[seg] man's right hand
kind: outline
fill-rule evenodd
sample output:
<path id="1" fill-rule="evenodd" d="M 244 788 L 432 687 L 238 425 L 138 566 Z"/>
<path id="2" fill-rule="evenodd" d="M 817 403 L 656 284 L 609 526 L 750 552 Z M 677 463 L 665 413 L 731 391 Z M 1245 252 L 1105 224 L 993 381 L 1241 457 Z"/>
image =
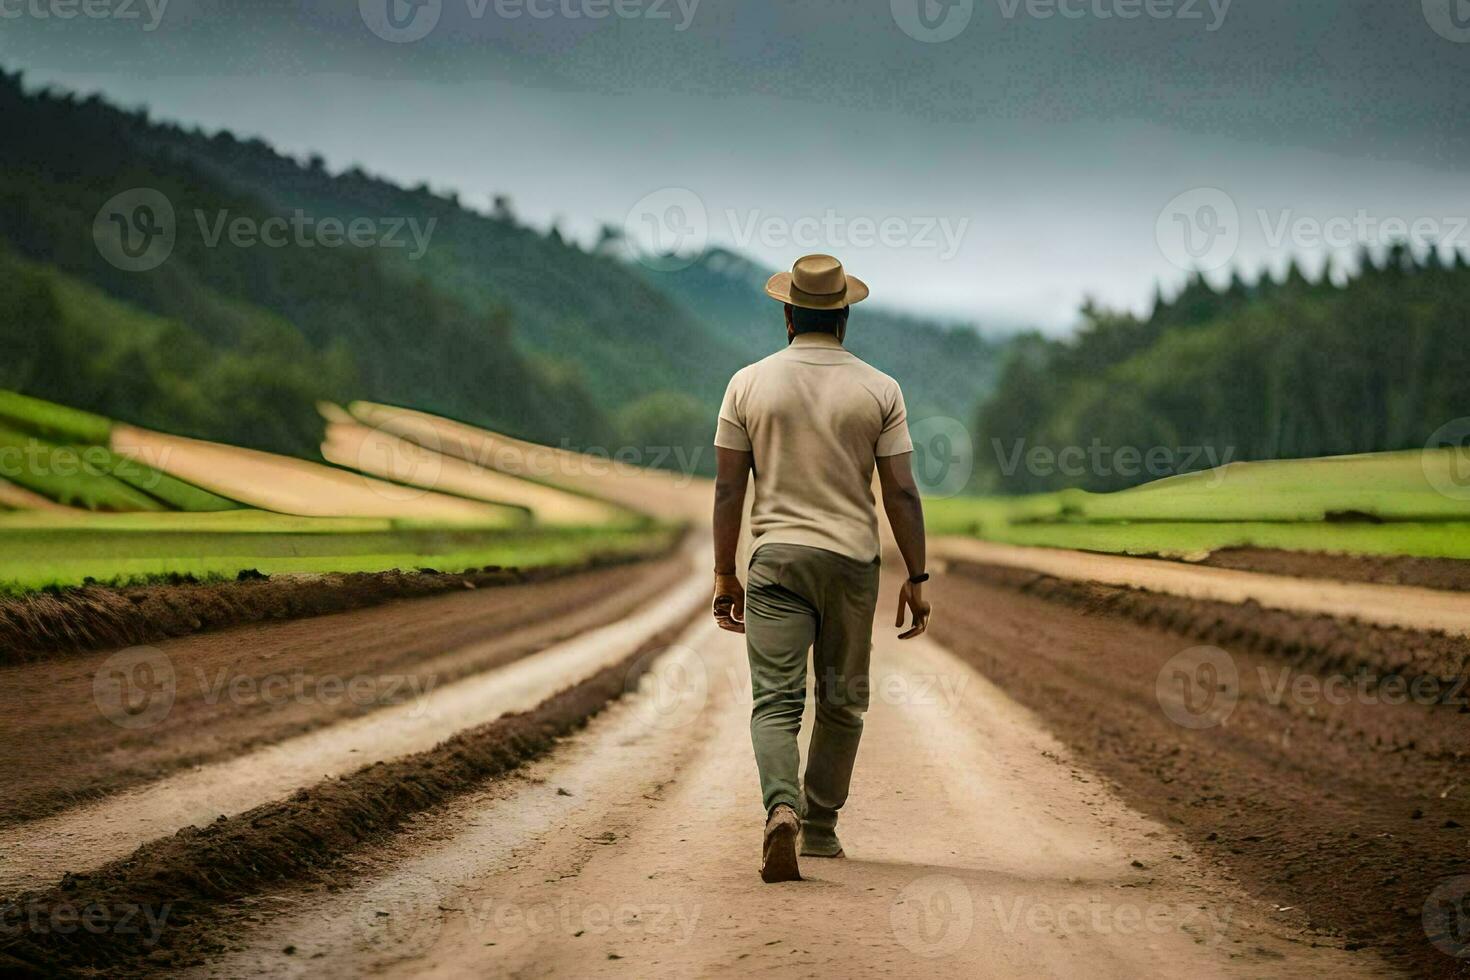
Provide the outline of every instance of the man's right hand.
<path id="1" fill-rule="evenodd" d="M 912 611 L 914 625 L 908 630 L 900 634 L 899 639 L 906 640 L 919 636 L 926 631 L 931 616 L 931 605 L 923 596 L 923 586 L 906 581 L 901 588 L 895 625 L 896 628 L 903 628 L 906 608 Z"/>
<path id="2" fill-rule="evenodd" d="M 741 634 L 745 633 L 744 615 L 745 595 L 743 587 L 736 575 L 716 573 L 712 610 L 716 622 L 721 629 Z"/>

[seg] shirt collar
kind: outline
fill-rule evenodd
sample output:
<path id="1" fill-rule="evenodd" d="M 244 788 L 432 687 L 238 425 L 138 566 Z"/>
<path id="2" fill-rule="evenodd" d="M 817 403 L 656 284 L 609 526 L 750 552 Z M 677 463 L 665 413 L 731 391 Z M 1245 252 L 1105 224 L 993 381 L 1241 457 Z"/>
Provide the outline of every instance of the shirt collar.
<path id="1" fill-rule="evenodd" d="M 846 350 L 834 334 L 822 332 L 810 332 L 796 335 L 789 344 L 790 348 L 821 348 L 839 350 Z"/>

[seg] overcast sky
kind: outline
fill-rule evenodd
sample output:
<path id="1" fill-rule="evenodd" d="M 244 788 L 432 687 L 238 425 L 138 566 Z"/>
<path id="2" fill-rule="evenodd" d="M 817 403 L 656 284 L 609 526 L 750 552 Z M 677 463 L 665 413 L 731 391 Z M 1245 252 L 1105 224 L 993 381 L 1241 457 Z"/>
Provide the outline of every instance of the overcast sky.
<path id="1" fill-rule="evenodd" d="M 525 220 L 589 239 L 604 221 L 665 245 L 724 244 L 781 267 L 802 251 L 835 251 L 885 305 L 993 325 L 1067 329 L 1083 296 L 1143 310 L 1157 282 L 1178 283 L 1184 266 L 1282 265 L 1293 252 L 1318 266 L 1331 245 L 1411 234 L 1470 246 L 1470 16 L 1461 0 L 766 0 L 378 0 L 322 2 L 165 0 L 85 0 L 92 11 L 138 16 L 89 17 L 63 0 L 0 0 L 0 63 L 46 81 L 151 107 L 155 115 L 266 138 L 291 153 L 321 152 L 334 169 L 356 164 L 392 178 L 456 190 L 473 205 L 505 192 Z"/>

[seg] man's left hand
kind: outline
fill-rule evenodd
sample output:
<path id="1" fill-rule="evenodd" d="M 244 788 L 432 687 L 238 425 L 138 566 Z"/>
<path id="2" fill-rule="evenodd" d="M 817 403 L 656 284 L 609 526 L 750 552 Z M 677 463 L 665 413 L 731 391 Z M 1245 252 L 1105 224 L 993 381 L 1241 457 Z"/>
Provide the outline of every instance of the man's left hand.
<path id="1" fill-rule="evenodd" d="M 716 573 L 712 609 L 715 620 L 721 629 L 740 634 L 745 633 L 744 615 L 745 597 L 744 589 L 736 575 Z"/>

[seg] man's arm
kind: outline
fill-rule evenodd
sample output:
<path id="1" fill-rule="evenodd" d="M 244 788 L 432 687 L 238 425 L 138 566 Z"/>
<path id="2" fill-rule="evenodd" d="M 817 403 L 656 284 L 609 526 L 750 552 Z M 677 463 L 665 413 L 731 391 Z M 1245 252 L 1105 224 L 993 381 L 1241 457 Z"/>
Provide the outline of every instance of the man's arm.
<path id="1" fill-rule="evenodd" d="M 926 541 L 921 497 L 913 477 L 911 468 L 912 452 L 877 458 L 883 505 L 910 579 L 926 572 Z M 900 635 L 899 639 L 909 639 L 924 633 L 930 620 L 931 606 L 923 597 L 923 585 L 906 581 L 900 593 L 895 628 L 903 628 L 905 606 L 913 613 L 913 623 L 910 629 Z"/>
<path id="2" fill-rule="evenodd" d="M 748 481 L 753 463 L 752 452 L 717 447 L 717 470 L 713 516 L 715 557 L 715 577 L 713 613 L 720 628 L 744 634 L 744 592 L 736 573 L 736 558 Z"/>

